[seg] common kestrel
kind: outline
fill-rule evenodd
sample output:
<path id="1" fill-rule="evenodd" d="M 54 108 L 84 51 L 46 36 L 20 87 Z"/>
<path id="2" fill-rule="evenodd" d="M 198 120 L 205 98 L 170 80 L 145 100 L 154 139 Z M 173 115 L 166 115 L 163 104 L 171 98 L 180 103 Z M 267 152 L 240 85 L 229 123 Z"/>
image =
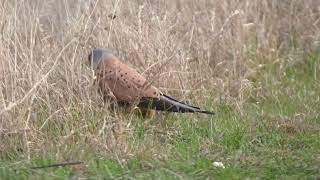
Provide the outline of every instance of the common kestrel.
<path id="1" fill-rule="evenodd" d="M 123 104 L 132 104 L 136 103 L 139 108 L 151 109 L 153 110 L 173 112 L 187 113 L 196 113 L 214 114 L 213 112 L 202 110 L 198 107 L 190 105 L 184 102 L 178 101 L 171 97 L 164 94 L 158 89 L 152 85 L 148 83 L 146 79 L 139 73 L 134 69 L 125 64 L 121 61 L 114 55 L 110 49 L 104 48 L 96 48 L 91 51 L 88 57 L 91 67 L 95 70 L 96 80 L 103 95 L 106 95 L 106 93 L 111 91 L 115 98 L 118 103 Z"/>

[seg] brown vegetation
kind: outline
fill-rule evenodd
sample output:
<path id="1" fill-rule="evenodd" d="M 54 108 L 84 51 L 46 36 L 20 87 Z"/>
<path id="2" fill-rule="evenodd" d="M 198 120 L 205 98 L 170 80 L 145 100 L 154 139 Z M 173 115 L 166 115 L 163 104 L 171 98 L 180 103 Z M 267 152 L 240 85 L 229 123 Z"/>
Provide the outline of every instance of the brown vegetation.
<path id="1" fill-rule="evenodd" d="M 241 1 L 219 0 L 131 1 L 85 0 L 57 1 L 28 0 L 24 1 L 12 0 L 1 0 L 0 5 L 0 133 L 1 138 L 0 149 L 0 156 L 3 157 L 15 152 L 29 158 L 33 152 L 43 152 L 61 146 L 69 147 L 78 143 L 90 144 L 96 152 L 115 152 L 111 147 L 118 138 L 109 138 L 120 133 L 130 136 L 132 115 L 115 114 L 101 106 L 102 100 L 93 84 L 92 73 L 86 63 L 88 52 L 94 47 L 109 47 L 124 61 L 137 69 L 152 81 L 159 78 L 153 83 L 163 91 L 181 99 L 189 99 L 196 104 L 207 102 L 213 107 L 206 107 L 215 111 L 214 106 L 222 102 L 227 103 L 243 115 L 243 103 L 250 97 L 263 97 L 266 93 L 255 81 L 261 69 L 270 64 L 278 64 L 280 70 L 278 76 L 282 76 L 286 67 L 299 63 L 303 55 L 320 46 L 320 4 L 318 0 L 247 0 Z M 130 154 L 127 143 L 123 140 L 121 151 Z M 110 129 L 121 128 L 114 134 Z M 110 18 L 110 14 L 115 12 L 116 18 Z M 62 152 L 56 150 L 57 156 Z"/>

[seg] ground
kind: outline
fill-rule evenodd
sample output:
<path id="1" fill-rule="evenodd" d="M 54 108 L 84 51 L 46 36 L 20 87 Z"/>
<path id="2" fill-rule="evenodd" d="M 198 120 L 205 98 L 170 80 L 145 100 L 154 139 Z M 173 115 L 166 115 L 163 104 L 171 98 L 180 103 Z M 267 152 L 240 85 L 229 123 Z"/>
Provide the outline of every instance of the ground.
<path id="1" fill-rule="evenodd" d="M 0 179 L 221 179 L 320 179 L 320 88 L 319 1 L 292 2 L 268 1 L 244 1 L 236 3 L 232 1 L 197 2 L 176 0 L 168 2 L 159 1 L 155 2 L 141 1 L 124 3 L 120 0 L 113 3 L 106 1 L 75 2 L 67 5 L 64 1 L 44 4 L 40 0 L 33 4 L 5 1 L 0 7 L 0 28 L 2 44 L 0 44 L 0 77 L 2 81 L 0 95 Z M 104 104 L 93 81 L 92 72 L 85 62 L 90 49 L 97 46 L 110 47 L 124 61 L 137 69 L 164 92 L 182 100 L 187 99 L 191 102 L 215 113 L 215 115 L 197 114 L 159 113 L 148 119 L 122 109 L 110 110 L 108 103 Z M 59 167 L 33 168 L 66 162 L 82 162 L 82 164 Z M 116 19 L 107 18 L 111 12 L 116 12 Z M 215 162 L 221 162 L 225 168 L 215 166 Z"/>

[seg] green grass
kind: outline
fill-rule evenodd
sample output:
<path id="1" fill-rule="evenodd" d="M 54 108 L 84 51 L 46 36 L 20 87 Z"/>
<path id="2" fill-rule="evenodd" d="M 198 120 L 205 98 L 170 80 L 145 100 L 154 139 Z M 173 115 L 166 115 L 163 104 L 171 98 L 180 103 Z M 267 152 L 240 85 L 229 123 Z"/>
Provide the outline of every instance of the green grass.
<path id="1" fill-rule="evenodd" d="M 137 117 L 133 122 L 133 135 L 127 140 L 134 154 L 124 157 L 120 155 L 118 159 L 101 152 L 92 151 L 92 145 L 86 143 L 78 133 L 74 133 L 75 142 L 80 143 L 63 145 L 54 147 L 55 151 L 41 151 L 32 153 L 30 162 L 18 152 L 10 153 L 0 161 L 0 179 L 64 179 L 74 177 L 88 177 L 94 179 L 124 178 L 131 179 L 204 179 L 208 178 L 227 179 L 259 178 L 266 179 L 315 179 L 320 177 L 320 104 L 319 100 L 320 92 L 319 74 L 320 68 L 320 52 L 315 52 L 305 56 L 304 60 L 287 67 L 283 74 L 278 75 L 280 71 L 277 64 L 265 66 L 255 77 L 255 86 L 261 85 L 263 92 L 250 94 L 243 106 L 242 114 L 238 112 L 234 106 L 223 102 L 214 108 L 217 112 L 216 116 L 196 115 L 165 115 L 160 117 L 161 122 L 146 122 Z M 62 159 L 57 154 L 63 155 L 63 161 L 69 158 L 84 161 L 83 165 L 80 170 L 73 167 L 51 168 L 32 170 L 28 167 L 52 164 Z M 211 164 L 216 161 L 222 161 L 226 168 L 218 168 Z M 48 133 L 59 129 L 60 123 L 53 125 L 54 129 L 48 129 Z M 97 120 L 92 120 L 89 129 L 94 129 Z M 75 112 L 71 115 L 76 119 L 79 112 Z M 61 128 L 57 133 L 68 134 Z"/>

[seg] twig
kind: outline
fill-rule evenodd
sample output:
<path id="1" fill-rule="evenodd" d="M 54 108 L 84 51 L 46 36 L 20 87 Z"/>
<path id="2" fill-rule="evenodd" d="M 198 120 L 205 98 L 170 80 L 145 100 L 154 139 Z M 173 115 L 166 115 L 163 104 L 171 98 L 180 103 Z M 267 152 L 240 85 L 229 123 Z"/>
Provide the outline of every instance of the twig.
<path id="1" fill-rule="evenodd" d="M 83 164 L 85 162 L 80 161 L 76 161 L 74 162 L 67 162 L 54 164 L 50 165 L 44 166 L 31 167 L 30 169 L 39 169 L 48 168 L 57 167 L 61 167 L 75 165 Z"/>

